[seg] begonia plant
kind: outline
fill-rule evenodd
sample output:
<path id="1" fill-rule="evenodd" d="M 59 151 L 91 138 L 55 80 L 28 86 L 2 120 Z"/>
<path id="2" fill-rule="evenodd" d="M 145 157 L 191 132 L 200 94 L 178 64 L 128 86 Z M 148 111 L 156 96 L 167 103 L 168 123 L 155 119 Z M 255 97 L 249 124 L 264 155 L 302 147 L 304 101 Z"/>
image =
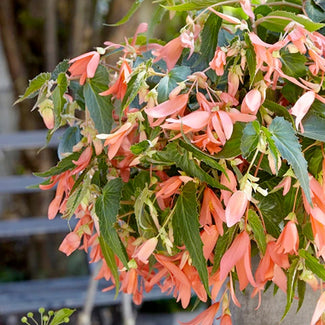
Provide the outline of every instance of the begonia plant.
<path id="1" fill-rule="evenodd" d="M 325 6 L 320 1 L 214 0 L 160 0 L 154 17 L 161 17 L 168 12 L 171 18 L 179 12 L 187 14 L 186 22 L 177 37 L 166 43 L 149 38 L 147 24 L 141 23 L 133 36 L 119 45 L 108 41 L 101 47 L 72 59 L 61 62 L 52 73 L 42 73 L 32 80 L 26 92 L 18 101 L 37 96 L 35 105 L 49 130 L 48 141 L 57 128 L 66 127 L 59 149 L 59 162 L 52 169 L 36 174 L 47 179 L 38 186 L 45 191 L 56 186 L 56 194 L 49 206 L 48 216 L 51 220 L 59 214 L 68 221 L 73 217 L 79 221 L 65 238 L 59 249 L 68 255 L 80 248 L 90 253 L 91 263 L 103 262 L 97 278 L 108 280 L 107 289 L 132 294 L 134 303 L 140 305 L 144 293 L 157 286 L 167 294 L 172 294 L 186 309 L 193 292 L 203 302 L 212 301 L 211 306 L 187 324 L 212 324 L 219 310 L 222 324 L 231 324 L 230 300 L 240 308 L 236 294 L 249 286 L 253 287 L 252 296 L 260 296 L 271 284 L 288 294 L 283 317 L 287 314 L 295 296 L 299 298 L 299 309 L 303 301 L 306 284 L 317 290 L 323 288 L 325 248 L 325 95 L 324 86 L 325 60 Z M 321 293 L 310 324 L 320 324 L 325 310 L 325 293 Z M 259 260 L 254 270 L 250 261 L 254 255 Z M 132 8 L 133 13 L 142 1 L 136 1 Z M 120 54 L 116 62 L 110 58 Z"/>

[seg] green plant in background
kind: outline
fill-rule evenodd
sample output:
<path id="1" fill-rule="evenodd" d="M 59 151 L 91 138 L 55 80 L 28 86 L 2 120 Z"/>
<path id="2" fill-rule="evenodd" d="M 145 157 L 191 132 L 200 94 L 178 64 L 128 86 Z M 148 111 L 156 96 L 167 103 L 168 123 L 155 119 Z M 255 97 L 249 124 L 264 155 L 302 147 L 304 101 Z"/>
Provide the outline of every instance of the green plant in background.
<path id="1" fill-rule="evenodd" d="M 57 311 L 53 311 L 51 310 L 47 312 L 46 312 L 44 308 L 40 307 L 38 311 L 39 311 L 39 315 L 37 317 L 31 312 L 27 313 L 27 315 L 21 318 L 21 322 L 24 324 L 31 325 L 53 325 L 66 324 L 70 322 L 70 316 L 76 311 L 73 309 L 63 308 Z"/>

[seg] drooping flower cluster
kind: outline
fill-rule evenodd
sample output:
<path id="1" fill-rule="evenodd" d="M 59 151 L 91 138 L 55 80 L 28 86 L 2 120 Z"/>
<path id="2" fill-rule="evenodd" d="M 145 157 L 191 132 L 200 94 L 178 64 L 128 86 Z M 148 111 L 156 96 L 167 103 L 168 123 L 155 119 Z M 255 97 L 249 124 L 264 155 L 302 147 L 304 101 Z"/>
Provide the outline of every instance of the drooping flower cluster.
<path id="1" fill-rule="evenodd" d="M 38 175 L 51 178 L 39 186 L 45 190 L 56 186 L 56 195 L 49 207 L 49 219 L 60 213 L 65 219 L 78 218 L 78 223 L 61 244 L 60 250 L 69 255 L 78 248 L 90 252 L 91 262 L 104 261 L 97 277 L 110 281 L 107 290 L 116 289 L 132 295 L 135 303 L 140 305 L 144 293 L 157 286 L 180 301 L 183 308 L 188 307 L 193 289 L 199 299 L 205 303 L 210 296 L 214 304 L 188 324 L 212 324 L 215 315 L 221 308 L 221 324 L 231 324 L 230 299 L 240 307 L 233 287 L 238 279 L 240 292 L 249 285 L 254 288 L 251 296 L 260 295 L 271 282 L 293 298 L 296 285 L 310 284 L 316 290 L 324 280 L 324 267 L 318 258 L 325 258 L 325 156 L 323 146 L 325 139 L 325 98 L 323 88 L 325 68 L 325 36 L 317 31 L 324 26 L 300 15 L 303 7 L 282 4 L 290 11 L 273 10 L 274 3 L 265 2 L 263 11 L 249 0 L 228 3 L 236 7 L 236 11 L 214 6 L 193 10 L 179 36 L 164 45 L 138 42 L 138 34 L 146 33 L 147 24 L 141 24 L 130 42 L 122 45 L 106 42 L 105 54 L 92 51 L 71 60 L 70 65 L 60 64 L 53 75 L 42 76 L 42 84 L 32 89 L 39 92 L 38 104 L 41 114 L 45 99 L 47 110 L 52 110 L 52 121 L 44 120 L 51 133 L 61 126 L 70 125 L 62 141 L 62 159 L 55 168 Z M 119 49 L 123 54 L 113 70 L 106 63 L 106 54 Z M 322 294 L 311 323 L 316 324 L 325 309 Z M 254 273 L 251 263 L 251 254 L 258 254 L 260 260 Z M 73 118 L 75 110 L 84 110 L 84 120 Z M 71 134 L 82 140 L 71 145 Z M 182 10 L 182 3 L 168 9 Z M 289 299 L 286 312 L 292 303 Z M 228 13 L 238 13 L 237 18 Z"/>

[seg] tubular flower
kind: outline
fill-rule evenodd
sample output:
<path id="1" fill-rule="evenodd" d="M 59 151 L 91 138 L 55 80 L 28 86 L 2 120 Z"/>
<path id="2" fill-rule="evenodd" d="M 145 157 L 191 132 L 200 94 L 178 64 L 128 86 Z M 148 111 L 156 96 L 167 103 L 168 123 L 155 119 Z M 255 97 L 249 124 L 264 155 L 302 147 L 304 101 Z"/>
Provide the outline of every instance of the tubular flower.
<path id="1" fill-rule="evenodd" d="M 276 244 L 278 248 L 278 251 L 285 254 L 298 254 L 299 240 L 298 232 L 297 229 L 296 225 L 294 221 L 290 220 L 286 225 L 283 230 L 278 239 Z"/>
<path id="2" fill-rule="evenodd" d="M 112 95 L 121 101 L 124 97 L 127 89 L 127 81 L 130 74 L 132 70 L 126 60 L 123 60 L 122 64 L 121 65 L 118 77 L 114 84 L 107 90 L 103 92 L 100 93 L 101 96 L 105 96 Z"/>
<path id="3" fill-rule="evenodd" d="M 68 256 L 72 254 L 80 245 L 81 240 L 79 236 L 74 232 L 70 232 L 65 238 L 61 244 L 59 248 L 59 250 L 66 254 Z"/>
<path id="4" fill-rule="evenodd" d="M 308 91 L 298 99 L 298 100 L 295 104 L 290 110 L 291 114 L 296 116 L 296 120 L 295 122 L 297 130 L 299 126 L 299 124 L 303 134 L 304 130 L 301 122 L 304 117 L 313 103 L 315 99 L 315 92 L 313 91 Z"/>
<path id="5" fill-rule="evenodd" d="M 226 64 L 226 55 L 224 51 L 223 51 L 218 47 L 215 52 L 214 58 L 212 60 L 209 64 L 209 65 L 216 73 L 219 76 L 223 75 L 224 71 L 224 67 Z"/>
<path id="6" fill-rule="evenodd" d="M 232 227 L 235 224 L 240 221 L 244 214 L 249 201 L 248 198 L 247 194 L 243 191 L 237 191 L 232 194 L 232 195 L 229 200 L 225 211 L 225 216 L 227 224 L 228 227 Z"/>
<path id="7" fill-rule="evenodd" d="M 145 109 L 145 111 L 149 118 L 154 119 L 152 118 L 156 118 L 159 119 L 155 122 L 154 122 L 149 123 L 153 126 L 156 126 L 161 124 L 166 117 L 171 116 L 178 114 L 182 116 L 186 107 L 188 102 L 189 96 L 188 94 L 181 94 L 158 105 L 151 108 Z"/>
<path id="8" fill-rule="evenodd" d="M 237 236 L 230 247 L 223 256 L 220 263 L 220 280 L 225 279 L 233 267 L 236 266 L 238 277 L 239 277 L 240 289 L 241 290 L 245 289 L 249 282 L 254 287 L 256 287 L 256 283 L 252 275 L 251 264 L 251 248 L 249 236 L 244 230 L 242 233 Z"/>
<path id="9" fill-rule="evenodd" d="M 80 85 L 84 85 L 86 78 L 93 78 L 97 69 L 100 60 L 100 56 L 98 52 L 92 51 L 79 56 L 75 58 L 70 60 L 69 63 L 72 64 L 68 70 L 71 74 L 70 76 L 71 78 L 76 77 L 80 78 Z"/>
<path id="10" fill-rule="evenodd" d="M 180 324 L 185 325 L 212 325 L 214 320 L 216 316 L 216 314 L 219 308 L 219 303 L 215 303 L 212 305 L 207 309 L 201 313 L 191 321 L 189 322 L 180 322 Z"/>

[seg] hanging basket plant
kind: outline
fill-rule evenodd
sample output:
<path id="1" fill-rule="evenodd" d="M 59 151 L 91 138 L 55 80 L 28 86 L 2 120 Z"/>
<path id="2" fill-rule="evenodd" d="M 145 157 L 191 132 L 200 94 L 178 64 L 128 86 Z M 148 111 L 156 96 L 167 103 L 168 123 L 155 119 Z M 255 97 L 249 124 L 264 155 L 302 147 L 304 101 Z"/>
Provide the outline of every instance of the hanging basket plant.
<path id="1" fill-rule="evenodd" d="M 283 317 L 287 314 L 295 296 L 299 297 L 299 308 L 303 302 L 306 283 L 314 289 L 320 289 L 325 278 L 324 260 L 325 256 L 325 104 L 324 80 L 325 66 L 324 6 L 321 2 L 305 1 L 199 1 L 184 1 L 160 1 L 157 13 L 174 15 L 179 12 L 187 12 L 186 24 L 177 37 L 166 43 L 150 39 L 147 34 L 148 24 L 140 24 L 133 37 L 120 44 L 105 42 L 103 47 L 60 63 L 52 73 L 42 73 L 32 80 L 26 92 L 18 101 L 37 95 L 35 106 L 49 129 L 48 140 L 58 128 L 67 127 L 59 148 L 60 162 L 48 171 L 35 174 L 47 179 L 38 186 L 45 191 L 56 186 L 56 194 L 48 209 L 48 217 L 52 219 L 59 214 L 68 221 L 75 217 L 79 222 L 63 241 L 59 249 L 68 255 L 78 249 L 90 251 L 91 262 L 103 261 L 97 278 L 109 281 L 107 290 L 132 294 L 134 303 L 140 304 L 144 293 L 158 285 L 165 294 L 172 294 L 186 309 L 193 291 L 202 302 L 211 299 L 212 305 L 189 324 L 211 324 L 220 308 L 222 324 L 231 324 L 230 301 L 239 306 L 234 287 L 242 291 L 250 285 L 253 289 L 253 296 L 261 296 L 271 283 L 288 295 Z M 325 308 L 324 292 L 318 302 L 310 324 L 319 324 Z M 253 254 L 259 258 L 256 270 L 252 271 L 251 260 Z M 120 53 L 119 59 L 112 64 L 111 54 Z M 136 1 L 125 21 L 142 1 Z"/>

